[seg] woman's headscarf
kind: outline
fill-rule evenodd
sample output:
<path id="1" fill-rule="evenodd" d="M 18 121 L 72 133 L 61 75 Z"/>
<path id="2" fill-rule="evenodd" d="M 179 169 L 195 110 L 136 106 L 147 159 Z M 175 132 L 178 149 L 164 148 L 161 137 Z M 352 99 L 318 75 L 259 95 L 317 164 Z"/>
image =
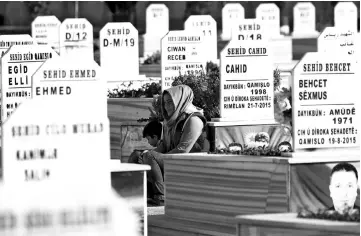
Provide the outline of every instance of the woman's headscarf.
<path id="1" fill-rule="evenodd" d="M 203 114 L 203 110 L 196 107 L 192 104 L 193 98 L 194 97 L 193 92 L 189 86 L 185 85 L 177 85 L 179 86 L 172 87 L 164 91 L 163 92 L 161 102 L 161 108 L 162 114 L 164 118 L 163 127 L 163 140 L 166 146 L 166 152 L 170 151 L 174 145 L 172 145 L 172 137 L 174 137 L 175 132 L 176 128 L 176 124 L 181 115 L 185 113 L 188 114 L 195 112 L 199 112 Z M 164 107 L 164 96 L 167 92 L 173 100 L 175 110 L 174 110 L 173 114 L 169 117 Z"/>

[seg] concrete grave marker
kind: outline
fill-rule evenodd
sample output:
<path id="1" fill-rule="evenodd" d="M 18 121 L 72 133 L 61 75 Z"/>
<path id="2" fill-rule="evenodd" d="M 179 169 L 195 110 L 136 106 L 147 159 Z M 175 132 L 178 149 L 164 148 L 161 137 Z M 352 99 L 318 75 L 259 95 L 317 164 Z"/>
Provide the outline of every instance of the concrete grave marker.
<path id="1" fill-rule="evenodd" d="M 161 46 L 161 39 L 168 33 L 169 29 L 169 10 L 165 4 L 150 4 L 146 10 L 146 34 L 142 37 L 144 37 L 144 57 L 146 58 L 154 53 L 158 51 L 160 52 Z"/>
<path id="2" fill-rule="evenodd" d="M 32 75 L 47 59 L 59 57 L 55 51 L 48 46 L 44 45 L 31 45 L 27 46 L 13 45 L 1 59 L 1 81 L 2 95 L 1 118 L 3 123 L 19 105 L 24 101 L 33 97 L 32 90 Z"/>
<path id="3" fill-rule="evenodd" d="M 192 15 L 185 21 L 184 26 L 185 31 L 193 31 L 200 32 L 203 37 L 204 35 L 204 44 L 206 44 L 207 51 L 206 58 L 207 56 L 207 61 L 211 61 L 215 63 L 217 62 L 217 25 L 215 20 L 209 15 Z"/>
<path id="4" fill-rule="evenodd" d="M 244 9 L 242 5 L 238 3 L 228 3 L 223 7 L 222 12 L 222 34 L 221 36 L 222 40 L 231 40 L 232 32 L 232 25 L 236 23 L 239 23 L 243 21 L 245 17 Z"/>
<path id="5" fill-rule="evenodd" d="M 326 27 L 320 35 L 317 40 L 318 52 L 334 53 L 337 55 L 354 55 L 358 52 L 359 37 L 356 32 L 345 29 L 333 27 Z"/>
<path id="6" fill-rule="evenodd" d="M 233 24 L 232 27 L 232 40 L 241 40 L 239 41 L 248 40 L 269 40 L 269 36 L 265 34 L 265 24 L 259 19 L 243 19 L 243 20 Z"/>
<path id="7" fill-rule="evenodd" d="M 315 30 L 316 24 L 316 10 L 314 6 L 311 2 L 299 2 L 294 6 L 293 11 L 294 21 L 293 36 L 293 37 L 302 38 L 312 37 L 316 37 L 320 34 Z"/>
<path id="8" fill-rule="evenodd" d="M 161 63 L 162 81 L 162 90 L 170 88 L 174 78 L 180 75 L 187 74 L 201 75 L 202 72 L 205 73 L 205 69 L 207 58 L 207 49 L 204 42 L 205 38 L 200 32 L 194 31 L 170 31 L 162 40 L 162 59 Z"/>
<path id="9" fill-rule="evenodd" d="M 9 48 L 14 45 L 37 45 L 37 42 L 29 35 L 24 35 L 0 35 L 0 58 L 4 55 Z"/>
<path id="10" fill-rule="evenodd" d="M 48 96 L 71 97 L 75 100 L 80 98 L 89 97 L 96 98 L 99 100 L 101 107 L 92 107 L 100 113 L 107 114 L 107 97 L 106 82 L 104 81 L 100 67 L 92 58 L 85 58 L 80 61 L 76 58 L 68 56 L 63 56 L 61 57 L 53 58 L 48 60 L 33 74 L 32 79 L 33 84 L 32 89 L 33 97 L 42 96 Z"/>
<path id="11" fill-rule="evenodd" d="M 334 9 L 334 24 L 336 28 L 339 28 L 343 30 L 349 30 L 355 32 L 357 32 L 358 28 L 357 27 L 358 17 L 358 13 L 357 6 L 352 2 L 338 2 Z"/>
<path id="12" fill-rule="evenodd" d="M 98 97 L 79 97 L 75 99 L 69 96 L 65 97 L 38 96 L 32 99 L 24 101 L 8 120 L 3 125 L 2 147 L 3 167 L 3 180 L 6 184 L 50 182 L 54 184 L 61 183 L 67 184 L 102 183 L 106 186 L 110 186 L 109 165 L 110 154 L 109 121 L 106 113 L 97 111 L 103 104 Z"/>
<path id="13" fill-rule="evenodd" d="M 128 202 L 125 199 L 118 197 L 114 191 L 101 185 L 90 186 L 90 183 L 84 183 L 89 186 L 53 185 L 51 184 L 10 186 L 5 184 L 0 184 L 0 214 L 2 222 L 0 229 L 0 235 L 49 235 L 58 236 L 62 235 L 67 236 L 73 235 L 74 236 L 87 235 L 91 236 L 102 235 L 114 236 L 118 235 L 139 236 L 139 231 L 140 219 L 130 207 Z M 96 187 L 96 194 L 93 193 Z"/>
<path id="14" fill-rule="evenodd" d="M 93 43 L 93 27 L 87 19 L 83 18 L 69 18 L 64 20 L 60 26 L 60 55 L 63 56 L 69 54 L 73 54 L 80 55 L 86 57 L 94 58 Z"/>
<path id="15" fill-rule="evenodd" d="M 213 119 L 216 121 L 239 121 L 248 124 L 262 124 L 275 123 L 274 118 L 274 106 L 273 101 L 274 97 L 273 82 L 273 63 L 268 41 L 251 41 L 247 40 L 243 41 L 231 40 L 221 53 L 221 62 L 220 71 L 221 75 L 220 90 L 220 119 Z"/>
<path id="16" fill-rule="evenodd" d="M 256 12 L 256 18 L 262 20 L 266 26 L 264 27 L 265 31 L 269 34 L 271 38 L 277 38 L 281 37 L 280 32 L 280 11 L 277 5 L 273 3 L 262 3 L 257 7 Z"/>
<path id="17" fill-rule="evenodd" d="M 102 69 L 107 75 L 107 81 L 128 81 L 137 79 L 139 75 L 139 50 L 138 31 L 130 22 L 118 23 L 112 22 L 114 23 L 107 23 L 100 32 L 100 60 Z"/>
<path id="18" fill-rule="evenodd" d="M 60 45 L 59 40 L 60 40 L 59 35 L 59 31 L 61 23 L 56 16 L 39 16 L 31 23 L 32 36 L 38 43 L 40 45 L 48 45 L 59 54 L 60 53 L 59 49 Z"/>
<path id="19" fill-rule="evenodd" d="M 294 149 L 298 150 L 310 148 L 324 148 L 357 147 L 360 145 L 360 140 L 358 128 L 359 126 L 358 97 L 355 95 L 359 93 L 358 81 L 359 69 L 355 57 L 344 55 L 329 53 L 307 53 L 295 67 L 293 72 L 294 76 L 293 87 L 293 106 L 292 110 L 293 121 Z"/>

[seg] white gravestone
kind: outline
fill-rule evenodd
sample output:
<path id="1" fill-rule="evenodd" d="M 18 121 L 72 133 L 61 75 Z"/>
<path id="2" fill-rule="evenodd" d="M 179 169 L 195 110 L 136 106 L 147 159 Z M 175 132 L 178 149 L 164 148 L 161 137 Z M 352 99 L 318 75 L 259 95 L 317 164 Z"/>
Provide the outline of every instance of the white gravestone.
<path id="1" fill-rule="evenodd" d="M 31 27 L 32 33 L 32 37 L 37 41 L 39 45 L 48 45 L 52 48 L 59 54 L 59 49 L 60 45 L 59 40 L 60 40 L 59 35 L 59 31 L 61 23 L 56 16 L 38 16 L 32 23 Z"/>
<path id="2" fill-rule="evenodd" d="M 83 18 L 69 18 L 64 20 L 60 26 L 60 54 L 61 56 L 69 54 L 75 55 L 73 54 L 81 55 L 84 57 L 94 58 L 93 41 L 93 27 L 87 19 Z"/>
<path id="3" fill-rule="evenodd" d="M 118 23 L 112 22 L 114 23 L 107 23 L 100 32 L 100 62 L 103 70 L 107 75 L 106 77 L 107 81 L 123 81 L 136 80 L 139 76 L 139 50 L 138 31 L 130 22 Z"/>
<path id="4" fill-rule="evenodd" d="M 185 21 L 184 26 L 185 31 L 193 31 L 200 32 L 201 35 L 204 36 L 204 44 L 206 44 L 207 50 L 207 55 L 206 53 L 207 61 L 212 61 L 213 63 L 217 63 L 217 24 L 215 20 L 209 15 L 192 15 Z"/>
<path id="5" fill-rule="evenodd" d="M 146 58 L 154 53 L 158 51 L 160 52 L 161 46 L 161 39 L 168 33 L 169 29 L 169 11 L 166 5 L 162 4 L 150 4 L 146 10 L 146 32 L 144 36 L 143 34 L 144 40 L 144 57 Z"/>
<path id="6" fill-rule="evenodd" d="M 242 41 L 246 40 L 253 41 L 267 40 L 269 48 L 273 48 L 270 53 L 272 53 L 273 62 L 277 67 L 277 63 L 288 63 L 292 61 L 292 41 L 290 37 L 276 38 L 271 38 L 268 30 L 266 30 L 268 26 L 265 22 L 259 19 L 245 19 L 240 22 L 232 26 L 232 40 L 237 40 Z"/>
<path id="7" fill-rule="evenodd" d="M 24 101 L 33 97 L 32 90 L 33 83 L 32 82 L 32 75 L 47 59 L 59 57 L 57 53 L 47 45 L 37 45 L 23 46 L 13 45 L 1 59 L 1 82 L 2 96 L 1 117 L 3 123 L 19 105 Z"/>
<path id="8" fill-rule="evenodd" d="M 277 5 L 273 3 L 262 3 L 257 7 L 256 12 L 256 19 L 259 19 L 263 21 L 266 25 L 265 29 L 268 34 L 269 34 L 271 38 L 279 38 L 281 37 L 280 32 L 280 11 Z"/>
<path id="9" fill-rule="evenodd" d="M 29 35 L 0 35 L 0 58 L 4 55 L 11 46 L 16 45 L 37 45 L 37 42 Z"/>
<path id="10" fill-rule="evenodd" d="M 247 40 L 243 41 L 231 40 L 221 53 L 221 62 L 220 71 L 221 75 L 220 86 L 220 114 L 221 118 L 217 121 L 237 121 L 246 124 L 271 124 L 275 123 L 274 116 L 274 108 L 273 69 L 272 58 L 268 42 L 264 40 L 260 41 L 251 41 Z"/>
<path id="11" fill-rule="evenodd" d="M 91 97 L 62 97 L 39 96 L 29 100 L 24 101 L 3 126 L 2 146 L 3 168 L 3 181 L 7 184 L 27 183 L 34 184 L 43 182 L 79 184 L 88 183 L 102 183 L 106 186 L 110 186 L 109 165 L 110 154 L 109 121 L 106 113 L 97 111 L 103 104 L 97 96 Z"/>
<path id="12" fill-rule="evenodd" d="M 42 96 L 48 96 L 71 97 L 75 100 L 79 98 L 88 97 L 96 97 L 99 101 L 102 107 L 95 108 L 93 105 L 93 109 L 100 113 L 107 114 L 107 96 L 106 83 L 104 80 L 100 66 L 91 58 L 80 60 L 73 57 L 63 56 L 61 57 L 53 58 L 46 61 L 32 76 L 32 93 L 33 97 Z"/>
<path id="13" fill-rule="evenodd" d="M 299 150 L 311 148 L 320 149 L 322 148 L 359 147 L 360 143 L 360 139 L 358 130 L 359 126 L 359 112 L 357 107 L 359 90 L 358 82 L 359 68 L 355 57 L 344 55 L 328 53 L 307 53 L 295 67 L 293 72 L 294 76 L 293 87 L 293 105 L 292 114 L 293 118 L 294 150 Z"/>
<path id="14" fill-rule="evenodd" d="M 343 30 L 350 30 L 356 32 L 357 32 L 358 28 L 357 27 L 358 17 L 358 13 L 357 6 L 352 2 L 338 2 L 334 9 L 334 23 L 336 28 L 339 28 Z"/>
<path id="15" fill-rule="evenodd" d="M 115 236 L 118 235 L 139 236 L 138 231 L 140 220 L 125 200 L 121 198 L 112 190 L 101 185 L 89 186 L 92 183 L 86 183 L 88 187 L 80 186 L 60 185 L 51 184 L 11 186 L 0 183 L 0 218 L 1 220 L 0 235 L 14 236 L 27 235 L 79 236 L 84 235 L 94 236 L 101 235 Z"/>
<path id="16" fill-rule="evenodd" d="M 311 2 L 299 2 L 294 6 L 293 11 L 294 24 L 293 31 L 293 37 L 301 38 L 305 38 L 316 37 L 320 34 L 315 30 L 316 24 L 316 10 L 314 6 Z"/>
<path id="17" fill-rule="evenodd" d="M 204 36 L 201 35 L 200 32 L 176 31 L 170 31 L 162 40 L 162 59 L 161 63 L 162 83 L 162 90 L 170 88 L 174 78 L 180 75 L 188 74 L 201 75 L 202 72 L 205 73 L 206 61 L 207 60 L 206 53 L 207 49 L 204 43 Z"/>
<path id="18" fill-rule="evenodd" d="M 359 35 L 357 35 L 355 31 L 352 31 L 345 29 L 333 27 L 326 27 L 320 35 L 317 40 L 318 52 L 327 53 L 333 53 L 337 55 L 356 55 L 357 52 L 358 54 Z"/>
<path id="19" fill-rule="evenodd" d="M 222 34 L 221 36 L 222 40 L 231 40 L 232 25 L 235 23 L 240 23 L 245 17 L 244 9 L 242 5 L 238 3 L 228 3 L 223 7 L 222 12 Z"/>

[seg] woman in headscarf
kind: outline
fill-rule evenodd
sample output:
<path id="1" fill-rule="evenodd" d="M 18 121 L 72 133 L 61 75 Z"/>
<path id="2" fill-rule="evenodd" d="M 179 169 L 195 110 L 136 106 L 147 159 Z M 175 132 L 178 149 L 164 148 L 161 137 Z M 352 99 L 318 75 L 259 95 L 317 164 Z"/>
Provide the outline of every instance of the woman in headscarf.
<path id="1" fill-rule="evenodd" d="M 168 89 L 163 92 L 161 100 L 161 111 L 164 118 L 163 127 L 163 136 L 162 145 L 151 151 L 144 153 L 140 158 L 140 163 L 150 165 L 151 169 L 147 174 L 148 181 L 151 183 L 154 195 L 153 199 L 156 205 L 164 205 L 164 171 L 163 154 L 187 153 L 192 152 L 201 152 L 201 147 L 196 141 L 200 136 L 206 124 L 206 120 L 201 109 L 195 107 L 192 103 L 194 95 L 190 87 L 185 85 L 180 85 Z"/>

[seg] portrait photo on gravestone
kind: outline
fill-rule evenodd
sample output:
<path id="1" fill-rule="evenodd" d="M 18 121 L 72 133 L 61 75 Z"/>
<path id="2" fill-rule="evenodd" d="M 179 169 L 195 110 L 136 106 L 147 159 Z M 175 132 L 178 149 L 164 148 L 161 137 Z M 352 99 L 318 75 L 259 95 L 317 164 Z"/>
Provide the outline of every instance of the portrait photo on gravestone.
<path id="1" fill-rule="evenodd" d="M 360 235 L 360 91 L 360 1 L 30 1 L 0 1 L 0 236 L 80 235 L 177 236 L 199 235 L 206 236 L 344 235 L 351 236 Z"/>

